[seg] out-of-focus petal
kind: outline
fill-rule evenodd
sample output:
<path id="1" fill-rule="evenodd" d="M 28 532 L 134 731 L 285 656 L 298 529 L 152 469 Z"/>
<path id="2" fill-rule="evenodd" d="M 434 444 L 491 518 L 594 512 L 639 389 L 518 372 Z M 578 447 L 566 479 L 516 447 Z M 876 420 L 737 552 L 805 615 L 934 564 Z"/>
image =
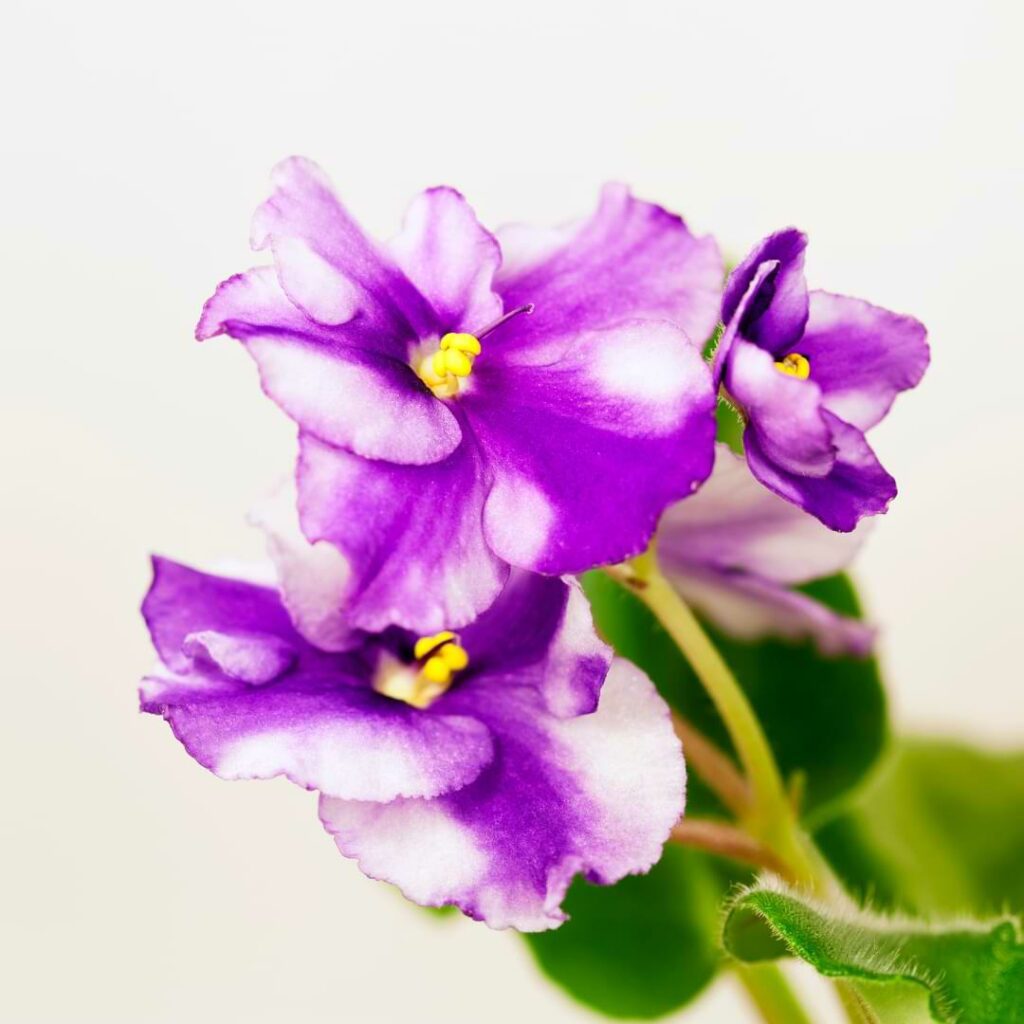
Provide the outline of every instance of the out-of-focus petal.
<path id="1" fill-rule="evenodd" d="M 407 212 L 401 233 L 388 245 L 392 256 L 406 276 L 431 303 L 444 330 L 475 333 L 502 314 L 502 302 L 492 288 L 493 278 L 501 262 L 501 250 L 495 238 L 480 225 L 472 208 L 458 191 L 447 187 L 437 187 L 425 191 L 414 200 Z"/>
<path id="2" fill-rule="evenodd" d="M 714 399 L 708 369 L 700 355 L 674 326 L 662 321 L 633 321 L 610 329 L 584 333 L 560 359 L 547 365 L 489 365 L 485 354 L 477 361 L 472 388 L 462 400 L 475 433 L 480 439 L 495 478 L 484 510 L 488 543 L 497 554 L 514 565 L 546 573 L 570 573 L 621 560 L 643 551 L 665 506 L 695 489 L 709 473 L 713 459 Z"/>
<path id="3" fill-rule="evenodd" d="M 374 632 L 392 623 L 423 633 L 464 626 L 492 603 L 507 576 L 507 568 L 485 543 L 481 513 L 489 485 L 487 470 L 474 441 L 468 436 L 449 458 L 425 467 L 397 465 L 358 457 L 327 445 L 309 435 L 301 435 L 298 475 L 299 509 L 303 532 L 312 541 L 329 541 L 340 549 L 354 572 L 347 611 L 352 626 Z"/>
<path id="4" fill-rule="evenodd" d="M 888 411 L 897 394 L 914 387 L 919 383 L 929 363 L 929 353 L 924 325 L 912 317 L 896 314 L 861 300 L 814 290 L 810 295 L 810 313 L 806 331 L 796 347 L 810 362 L 811 377 L 821 389 L 824 406 L 841 419 L 864 431 L 878 423 Z"/>
<path id="5" fill-rule="evenodd" d="M 277 571 L 280 599 L 287 609 L 295 627 L 310 643 L 324 651 L 342 651 L 350 649 L 359 643 L 362 634 L 352 628 L 345 610 L 347 595 L 351 585 L 351 571 L 343 554 L 326 540 L 311 544 L 301 532 L 296 508 L 297 498 L 294 483 L 290 480 L 256 506 L 250 514 L 250 521 L 265 532 L 268 551 Z"/>
<path id="6" fill-rule="evenodd" d="M 683 598 L 724 632 L 743 640 L 756 640 L 771 636 L 813 640 L 821 651 L 828 655 L 850 654 L 863 656 L 870 653 L 876 630 L 861 621 L 839 614 L 805 594 L 787 588 L 774 580 L 747 573 L 731 573 L 687 565 L 685 570 L 666 573 Z"/>
<path id="7" fill-rule="evenodd" d="M 784 584 L 796 584 L 834 574 L 847 567 L 866 537 L 867 523 L 850 534 L 839 534 L 823 526 L 818 520 L 757 482 L 743 459 L 719 443 L 713 473 L 697 494 L 671 507 L 663 516 L 659 529 L 658 552 L 666 571 L 684 573 L 691 567 L 707 567 L 718 571 L 748 573 Z"/>
<path id="8" fill-rule="evenodd" d="M 604 188 L 598 208 L 589 219 L 560 230 L 517 227 L 498 231 L 505 262 L 496 280 L 507 310 L 530 302 L 536 307 L 531 317 L 519 317 L 488 339 L 488 344 L 516 360 L 540 362 L 579 333 L 609 327 L 629 318 L 667 319 L 678 325 L 699 349 L 716 326 L 723 276 L 722 258 L 714 238 L 693 236 L 682 219 L 658 206 L 634 198 L 625 186 L 612 184 Z"/>
<path id="9" fill-rule="evenodd" d="M 593 882 L 609 885 L 627 874 L 645 872 L 656 862 L 670 830 L 683 810 L 685 777 L 681 753 L 665 705 L 645 676 L 631 664 L 618 660 L 612 666 L 595 713 L 565 720 L 546 717 L 532 688 L 470 686 L 443 698 L 450 706 L 486 720 L 496 738 L 497 756 L 474 783 L 436 800 L 398 800 L 385 804 L 322 799 L 320 816 L 344 855 L 356 858 L 367 875 L 397 884 L 408 898 L 428 906 L 452 904 L 493 927 L 535 931 L 556 927 L 566 918 L 560 906 L 573 875 L 583 873 Z"/>

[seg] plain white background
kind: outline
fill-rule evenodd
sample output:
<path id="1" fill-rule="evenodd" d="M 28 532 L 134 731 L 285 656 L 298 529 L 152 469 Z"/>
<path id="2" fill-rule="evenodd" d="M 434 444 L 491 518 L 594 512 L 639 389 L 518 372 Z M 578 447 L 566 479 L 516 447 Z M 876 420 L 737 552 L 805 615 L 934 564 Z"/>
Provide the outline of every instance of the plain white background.
<path id="1" fill-rule="evenodd" d="M 1024 740 L 1019 585 L 1024 565 L 1019 253 L 1023 231 L 1020 43 L 1024 26 L 1020 3 L 644 2 L 399 3 L 9 3 L 0 30 L 0 257 L 2 268 L 3 607 L 0 854 L 0 1019 L 15 1022 L 460 1022 L 579 1021 L 589 1016 L 537 978 L 519 942 L 467 922 L 439 925 L 359 874 L 318 830 L 310 796 L 284 784 L 222 784 L 186 758 L 158 720 L 137 716 L 133 686 L 152 657 L 137 613 L 153 549 L 193 562 L 259 554 L 260 540 L 241 523 L 246 507 L 288 468 L 294 430 L 259 392 L 251 363 L 231 341 L 191 342 L 200 304 L 220 277 L 250 264 L 246 225 L 276 159 L 299 152 L 320 160 L 367 227 L 389 235 L 414 191 L 441 181 L 463 188 L 485 221 L 557 222 L 589 211 L 601 181 L 616 177 L 679 211 L 737 255 L 767 231 L 793 222 L 811 233 L 810 280 L 920 317 L 931 327 L 934 366 L 920 390 L 904 397 L 872 438 L 904 492 L 873 536 L 857 570 L 874 616 L 885 625 L 883 647 L 897 723 L 1011 746 Z M 738 1020 L 741 997 L 725 982 L 699 1004 L 692 1021 Z"/>

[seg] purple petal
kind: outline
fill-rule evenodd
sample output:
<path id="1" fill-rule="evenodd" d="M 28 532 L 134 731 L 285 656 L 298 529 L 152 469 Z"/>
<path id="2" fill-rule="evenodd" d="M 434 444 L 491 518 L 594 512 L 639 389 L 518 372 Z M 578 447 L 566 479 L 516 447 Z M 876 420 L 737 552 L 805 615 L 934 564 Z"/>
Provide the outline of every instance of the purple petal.
<path id="1" fill-rule="evenodd" d="M 297 652 L 291 644 L 273 635 L 254 633 L 228 633 L 215 630 L 201 630 L 187 635 L 182 644 L 182 653 L 198 664 L 205 662 L 214 667 L 230 679 L 252 685 L 263 685 L 276 679 L 294 664 Z"/>
<path id="2" fill-rule="evenodd" d="M 764 238 L 731 273 L 725 287 L 722 300 L 722 320 L 727 324 L 734 319 L 740 304 L 763 264 L 771 262 L 776 264 L 759 285 L 751 303 L 742 313 L 738 331 L 742 337 L 777 356 L 787 351 L 802 334 L 808 315 L 808 295 L 803 272 L 804 254 L 807 242 L 806 236 L 794 228 L 787 228 Z"/>
<path id="3" fill-rule="evenodd" d="M 173 672 L 189 672 L 193 665 L 193 656 L 184 651 L 186 637 L 208 631 L 240 637 L 276 638 L 295 651 L 304 646 L 275 592 L 269 588 L 242 581 L 206 574 L 161 557 L 152 559 L 154 579 L 142 606 L 142 612 L 158 655 L 165 666 Z"/>
<path id="4" fill-rule="evenodd" d="M 820 389 L 812 379 L 802 380 L 782 372 L 774 364 L 774 357 L 765 350 L 738 338 L 733 345 L 725 374 L 725 386 L 748 420 L 745 435 L 756 435 L 760 451 L 783 471 L 810 477 L 822 477 L 830 471 L 835 461 L 835 451 L 832 436 L 825 419 Z"/>
<path id="5" fill-rule="evenodd" d="M 289 301 L 271 268 L 259 268 L 223 281 L 204 308 L 196 335 L 202 340 L 224 332 L 241 341 L 257 363 L 264 391 L 305 429 L 328 442 L 366 456 L 413 464 L 438 461 L 457 447 L 461 434 L 457 421 L 445 404 L 429 393 L 406 362 L 405 347 L 400 347 L 398 359 L 382 341 L 388 335 L 373 331 L 366 320 L 339 327 L 326 327 L 314 321 Z"/>
<path id="6" fill-rule="evenodd" d="M 472 671 L 515 676 L 518 685 L 526 685 L 529 679 L 544 697 L 548 711 L 560 718 L 592 712 L 597 706 L 600 690 L 611 663 L 612 650 L 596 636 L 589 603 L 575 578 L 549 577 L 514 569 L 497 600 L 481 617 L 460 632 L 460 641 L 470 655 Z"/>
<path id="7" fill-rule="evenodd" d="M 658 549 L 661 562 L 673 579 L 701 567 L 728 573 L 747 573 L 783 584 L 797 584 L 837 573 L 849 564 L 866 537 L 866 525 L 850 534 L 838 534 L 822 525 L 817 519 L 760 484 L 750 472 L 744 460 L 719 443 L 713 473 L 697 494 L 671 507 L 662 518 L 658 534 Z"/>
<path id="8" fill-rule="evenodd" d="M 541 366 L 508 364 L 481 356 L 474 371 L 473 387 L 462 400 L 496 477 L 483 514 L 490 548 L 512 564 L 544 573 L 573 573 L 633 556 L 644 548 L 665 505 L 689 493 L 708 475 L 713 460 L 714 400 L 707 364 L 676 328 L 664 322 L 636 321 L 585 334 L 554 363 Z"/>
<path id="9" fill-rule="evenodd" d="M 488 340 L 490 345 L 514 352 L 517 359 L 541 360 L 544 351 L 581 332 L 605 328 L 633 318 L 668 319 L 680 326 L 695 346 L 702 346 L 716 324 L 724 269 L 717 244 L 712 237 L 695 238 L 682 219 L 655 205 L 635 199 L 623 185 L 609 185 L 603 190 L 598 208 L 587 221 L 556 231 L 517 227 L 498 232 L 506 260 L 496 282 L 508 310 L 530 302 L 536 306 L 532 316 L 517 318 Z"/>
<path id="10" fill-rule="evenodd" d="M 773 580 L 748 573 L 731 573 L 689 566 L 685 572 L 670 573 L 672 582 L 683 598 L 725 632 L 744 640 L 756 640 L 766 636 L 779 636 L 795 639 L 811 638 L 823 653 L 830 655 L 850 654 L 864 656 L 871 652 L 876 630 L 862 622 L 839 614 L 805 594 L 791 590 Z"/>
<path id="11" fill-rule="evenodd" d="M 829 530 L 813 517 L 760 484 L 749 471 L 744 460 L 719 443 L 713 475 L 697 494 L 667 510 L 658 532 L 658 556 L 665 573 L 682 596 L 725 632 L 745 640 L 774 635 L 796 638 L 811 637 L 825 653 L 868 653 L 875 631 L 857 620 L 842 617 L 808 596 L 790 590 L 787 586 L 834 574 L 846 566 L 864 541 L 865 527 L 846 535 Z"/>
<path id="12" fill-rule="evenodd" d="M 360 642 L 361 634 L 352 628 L 345 607 L 351 584 L 351 569 L 338 548 L 324 541 L 312 545 L 302 533 L 298 521 L 294 484 L 290 481 L 256 507 L 250 515 L 250 520 L 266 534 L 268 552 L 276 567 L 280 599 L 287 609 L 295 628 L 308 641 L 323 651 L 342 651 L 350 649 Z"/>
<path id="13" fill-rule="evenodd" d="M 472 209 L 459 192 L 446 186 L 427 190 L 415 199 L 407 212 L 402 231 L 389 245 L 390 253 L 406 276 L 431 303 L 444 330 L 475 333 L 502 314 L 502 302 L 492 289 L 492 281 L 501 261 L 501 250 L 495 238 L 480 225 Z"/>
<path id="14" fill-rule="evenodd" d="M 142 710 L 163 715 L 178 738 L 197 761 L 224 779 L 285 777 L 300 785 L 347 799 L 387 801 L 398 797 L 430 797 L 456 789 L 475 779 L 493 757 L 493 743 L 487 725 L 456 711 L 427 713 L 377 694 L 369 685 L 374 659 L 364 656 L 322 653 L 307 645 L 291 627 L 288 616 L 271 589 L 209 575 L 163 559 L 155 559 L 155 579 L 142 608 L 163 665 L 144 680 L 139 690 Z"/>
<path id="15" fill-rule="evenodd" d="M 312 162 L 295 156 L 278 164 L 272 172 L 273 194 L 254 214 L 251 238 L 253 249 L 271 248 L 283 287 L 293 302 L 321 324 L 338 325 L 358 318 L 393 347 L 391 354 L 400 358 L 409 342 L 437 331 L 439 325 L 429 304 L 380 247 L 367 237 L 341 204 L 323 172 Z"/>
<path id="16" fill-rule="evenodd" d="M 475 779 L 494 756 L 488 728 L 473 718 L 424 712 L 376 693 L 359 680 L 339 674 L 329 677 L 292 672 L 282 681 L 258 687 L 237 683 L 232 686 L 194 676 L 150 676 L 143 684 L 143 709 L 162 714 L 192 758 L 225 780 L 284 777 L 301 786 L 345 799 L 387 801 L 399 797 L 430 797 L 457 789 Z"/>
<path id="17" fill-rule="evenodd" d="M 778 266 L 777 261 L 769 261 L 760 264 L 756 269 L 746 291 L 742 296 L 732 316 L 724 325 L 723 331 L 715 347 L 712 359 L 712 371 L 716 389 L 720 386 L 724 378 L 733 347 L 740 336 L 740 328 L 745 312 L 755 298 L 762 283 Z"/>
<path id="18" fill-rule="evenodd" d="M 353 626 L 373 632 L 393 623 L 424 633 L 467 624 L 494 601 L 507 575 L 507 568 L 489 549 L 484 538 L 482 512 L 489 482 L 479 450 L 467 433 L 461 446 L 444 461 L 424 467 L 398 465 L 359 457 L 327 445 L 308 435 L 300 435 L 300 458 L 297 479 L 302 530 L 311 541 L 327 540 L 339 548 L 352 568 L 353 586 L 348 598 L 347 614 Z"/>
<path id="19" fill-rule="evenodd" d="M 860 431 L 826 411 L 822 413 L 831 431 L 836 450 L 836 459 L 832 470 L 824 477 L 800 476 L 788 473 L 772 462 L 759 445 L 759 436 L 749 429 L 745 432 L 744 441 L 749 468 L 764 485 L 818 518 L 831 529 L 846 532 L 853 530 L 862 517 L 884 513 L 897 492 L 895 481 L 883 468 Z"/>
<path id="20" fill-rule="evenodd" d="M 357 858 L 364 873 L 397 884 L 409 899 L 429 906 L 452 904 L 493 927 L 535 931 L 556 927 L 566 918 L 560 907 L 571 878 L 582 871 L 593 882 L 609 885 L 627 874 L 647 871 L 659 858 L 662 846 L 683 809 L 685 778 L 682 759 L 665 704 L 643 674 L 628 662 L 614 661 L 595 713 L 565 720 L 546 717 L 532 688 L 476 686 L 450 692 L 451 705 L 486 720 L 495 737 L 499 755 L 476 781 L 458 792 L 432 800 L 397 800 L 385 805 L 323 798 L 320 815 L 344 855 Z"/>
<path id="21" fill-rule="evenodd" d="M 810 314 L 806 331 L 796 347 L 810 362 L 812 379 L 821 387 L 824 406 L 841 419 L 865 432 L 885 416 L 897 394 L 919 384 L 930 360 L 925 327 L 914 318 L 893 313 L 860 300 L 819 291 L 810 293 Z"/>

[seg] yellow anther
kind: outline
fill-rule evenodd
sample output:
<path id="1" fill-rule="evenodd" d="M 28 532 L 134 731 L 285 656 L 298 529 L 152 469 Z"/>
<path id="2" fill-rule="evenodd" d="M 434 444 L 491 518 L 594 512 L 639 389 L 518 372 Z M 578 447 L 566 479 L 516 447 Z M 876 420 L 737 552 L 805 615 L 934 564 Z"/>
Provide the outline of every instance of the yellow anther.
<path id="1" fill-rule="evenodd" d="M 447 361 L 448 351 L 436 351 L 429 361 L 430 369 L 436 377 L 443 380 L 448 372 Z"/>
<path id="2" fill-rule="evenodd" d="M 442 645 L 454 640 L 456 635 L 449 631 L 442 631 L 435 635 L 423 637 L 417 640 L 414 646 L 414 656 L 416 660 L 419 660 Z"/>
<path id="3" fill-rule="evenodd" d="M 775 367 L 782 373 L 801 379 L 807 379 L 810 374 L 810 361 L 800 353 L 792 352 L 785 356 L 782 360 L 775 363 Z"/>
<path id="4" fill-rule="evenodd" d="M 456 673 L 469 665 L 469 654 L 458 644 L 456 635 L 450 631 L 441 631 L 436 634 L 420 638 L 415 642 L 413 651 L 415 660 L 412 664 L 399 660 L 387 653 L 383 653 L 374 674 L 373 687 L 377 692 L 420 709 L 427 708 L 450 687 Z"/>
<path id="5" fill-rule="evenodd" d="M 469 656 L 466 650 L 458 644 L 456 635 L 450 631 L 441 631 L 436 634 L 423 637 L 415 642 L 413 652 L 416 661 L 420 663 L 419 673 L 412 695 L 403 698 L 417 706 L 424 706 L 446 691 L 454 675 L 468 666 Z M 427 703 L 416 703 L 421 700 Z"/>
<path id="6" fill-rule="evenodd" d="M 442 358 L 448 372 L 458 377 L 467 377 L 471 372 L 473 363 L 471 357 L 462 351 L 455 349 L 449 349 L 438 353 Z M 437 366 L 435 357 L 435 368 Z"/>
<path id="7" fill-rule="evenodd" d="M 448 333 L 441 338 L 439 347 L 443 350 L 457 350 L 475 356 L 481 353 L 481 342 L 473 335 L 466 333 Z"/>
<path id="8" fill-rule="evenodd" d="M 469 656 L 465 649 L 455 643 L 448 642 L 438 651 L 438 655 L 454 673 L 466 668 L 469 663 Z"/>
<path id="9" fill-rule="evenodd" d="M 418 375 L 437 397 L 447 399 L 458 395 L 461 387 L 460 379 L 466 378 L 471 374 L 475 358 L 481 353 L 481 344 L 476 336 L 464 333 L 447 333 L 440 339 L 439 348 L 422 359 L 418 367 Z"/>
<path id="10" fill-rule="evenodd" d="M 442 685 L 449 683 L 453 673 L 452 669 L 444 658 L 438 655 L 432 655 L 422 666 L 421 673 L 429 682 Z"/>

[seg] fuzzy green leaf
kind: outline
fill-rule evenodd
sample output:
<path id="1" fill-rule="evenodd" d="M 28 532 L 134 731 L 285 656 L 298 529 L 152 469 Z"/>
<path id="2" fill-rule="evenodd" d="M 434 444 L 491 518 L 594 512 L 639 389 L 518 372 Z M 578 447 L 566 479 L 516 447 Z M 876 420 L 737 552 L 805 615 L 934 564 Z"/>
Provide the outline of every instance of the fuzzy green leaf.
<path id="1" fill-rule="evenodd" d="M 876 1020 L 883 1022 L 919 1021 L 926 1008 L 930 1019 L 945 1024 L 1024 1024 L 1024 954 L 1019 921 L 1007 918 L 983 924 L 963 920 L 944 925 L 922 923 L 903 918 L 886 918 L 851 908 L 837 912 L 778 885 L 761 885 L 745 891 L 730 904 L 722 939 L 727 951 L 742 961 L 755 962 L 789 954 L 807 961 L 823 976 L 846 979 Z"/>

